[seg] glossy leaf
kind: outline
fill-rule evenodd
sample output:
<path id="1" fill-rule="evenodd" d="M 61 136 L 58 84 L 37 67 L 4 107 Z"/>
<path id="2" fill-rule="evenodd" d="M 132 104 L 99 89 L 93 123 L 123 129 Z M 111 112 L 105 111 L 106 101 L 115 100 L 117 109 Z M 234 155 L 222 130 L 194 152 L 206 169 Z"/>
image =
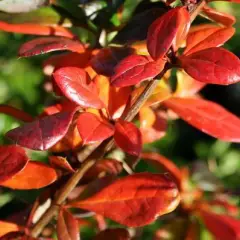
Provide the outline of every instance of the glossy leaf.
<path id="1" fill-rule="evenodd" d="M 62 37 L 43 37 L 41 38 L 37 38 L 27 42 L 22 45 L 19 50 L 18 55 L 21 57 L 28 57 L 37 55 L 51 52 L 56 51 L 68 50 L 74 52 L 80 53 L 84 52 L 85 48 L 84 48 L 83 44 L 76 40 L 74 40 Z"/>
<path id="2" fill-rule="evenodd" d="M 52 167 L 67 171 L 67 172 L 74 173 L 75 171 L 71 166 L 67 160 L 66 158 L 59 156 L 49 156 L 49 160 L 50 164 Z"/>
<path id="3" fill-rule="evenodd" d="M 29 160 L 23 148 L 13 145 L 10 145 L 6 146 L 0 146 L 0 167 L 1 165 L 0 172 L 0 182 L 2 182 L 10 178 L 19 172 L 22 171 L 28 162 Z"/>
<path id="4" fill-rule="evenodd" d="M 22 171 L 10 179 L 4 182 L 0 183 L 0 185 L 6 187 L 14 189 L 20 189 L 24 190 L 37 189 L 42 188 L 49 185 L 55 181 L 57 180 L 57 174 L 54 168 L 52 168 L 45 164 L 38 162 L 36 162 L 30 161 Z"/>
<path id="5" fill-rule="evenodd" d="M 74 67 L 64 67 L 59 69 L 53 74 L 55 81 L 57 85 L 61 90 L 64 95 L 69 99 L 83 107 L 88 107 L 95 108 L 99 109 L 104 107 L 103 103 L 99 98 L 96 92 L 96 88 L 94 84 L 91 81 L 87 73 L 82 69 Z"/>
<path id="6" fill-rule="evenodd" d="M 181 188 L 182 174 L 180 170 L 173 162 L 162 155 L 153 152 L 149 153 L 147 152 L 145 152 L 141 154 L 141 159 L 142 157 L 145 161 L 149 162 L 158 169 L 159 169 L 160 166 L 160 170 L 162 168 L 171 174 L 176 183 L 180 190 Z"/>
<path id="7" fill-rule="evenodd" d="M 192 77 L 196 80 L 207 83 L 222 85 L 227 85 L 235 83 L 240 81 L 240 62 L 239 58 L 232 53 L 222 48 L 207 48 L 209 49 L 202 50 L 191 54 L 187 56 L 181 56 L 179 60 L 182 68 Z"/>
<path id="8" fill-rule="evenodd" d="M 173 98 L 168 100 L 163 104 L 172 110 L 179 115 L 179 117 L 186 121 L 191 125 L 197 128 L 201 131 L 214 137 L 225 141 L 232 142 L 240 142 L 240 119 L 225 109 L 221 106 L 213 102 L 201 99 L 193 98 Z"/>
<path id="9" fill-rule="evenodd" d="M 215 213 L 203 210 L 201 210 L 200 215 L 203 219 L 204 223 L 209 231 L 213 234 L 216 239 L 221 240 L 227 240 L 225 239 L 231 240 L 235 240 L 240 238 L 240 222 L 239 220 L 226 215 L 215 214 Z"/>
<path id="10" fill-rule="evenodd" d="M 183 15 L 188 15 L 187 11 L 185 7 L 178 7 L 173 9 L 172 9 L 153 22 L 148 31 L 147 40 L 147 47 L 150 54 L 153 59 L 156 60 L 161 59 L 167 52 L 175 40 L 179 30 L 182 32 L 184 28 L 183 24 L 188 26 L 189 22 L 183 22 Z"/>
<path id="11" fill-rule="evenodd" d="M 139 156 L 141 152 L 142 148 L 141 133 L 139 130 L 133 123 L 121 120 L 120 120 L 116 123 L 115 128 L 114 139 L 117 146 L 123 150 L 131 155 Z"/>
<path id="12" fill-rule="evenodd" d="M 122 228 L 113 228 L 111 229 L 107 229 L 103 231 L 102 231 L 94 237 L 94 240 L 105 240 L 109 239 L 120 240 L 130 240 L 130 236 L 128 231 L 126 229 Z"/>
<path id="13" fill-rule="evenodd" d="M 17 144 L 24 147 L 35 150 L 46 150 L 50 148 L 60 140 L 64 137 L 68 130 L 70 124 L 72 120 L 74 112 L 61 112 L 55 114 L 38 119 L 33 122 L 27 123 L 6 133 L 6 136 Z"/>
<path id="14" fill-rule="evenodd" d="M 56 36 L 60 36 L 69 38 L 73 38 L 74 36 L 70 31 L 63 27 L 59 26 L 47 26 L 38 24 L 26 23 L 21 24 L 15 23 L 17 24 L 11 24 L 1 21 L 0 22 L 0 30 L 2 30 L 6 32 L 10 32 L 26 34 L 35 35 L 43 35 L 47 36 L 49 35 Z"/>
<path id="15" fill-rule="evenodd" d="M 147 128 L 152 127 L 152 126 L 156 120 L 156 116 L 153 110 L 149 107 L 142 107 L 139 112 L 140 128 Z"/>
<path id="16" fill-rule="evenodd" d="M 135 55 L 131 55 L 121 61 L 116 67 L 115 69 L 115 73 L 111 78 L 111 85 L 117 87 L 122 87 L 134 85 L 143 81 L 153 79 L 157 74 L 161 72 L 164 67 L 165 63 L 165 61 L 154 62 L 150 57 L 146 56 Z"/>
<path id="17" fill-rule="evenodd" d="M 21 229 L 20 226 L 17 225 L 17 224 L 9 222 L 4 221 L 0 221 L 0 237 L 10 232 L 15 232 L 20 230 Z"/>
<path id="18" fill-rule="evenodd" d="M 172 180 L 165 175 L 146 173 L 137 173 L 117 180 L 99 191 L 89 198 L 71 204 L 71 206 L 93 211 L 126 226 L 133 227 L 143 226 L 152 222 L 155 221 L 156 217 L 172 211 L 176 208 L 179 202 L 179 195 L 176 186 Z"/>
<path id="19" fill-rule="evenodd" d="M 235 32 L 235 29 L 231 27 L 220 27 L 212 25 L 212 27 L 206 26 L 206 28 L 201 28 L 197 31 L 193 31 L 188 35 L 186 44 L 187 46 L 185 50 L 184 55 L 188 55 L 194 52 L 213 47 L 218 47 L 222 45 L 228 40 L 232 37 Z"/>
<path id="20" fill-rule="evenodd" d="M 73 216 L 71 213 L 64 209 L 61 209 L 58 216 L 57 227 L 57 232 L 58 240 L 80 240 L 80 238 L 78 222 Z"/>
<path id="21" fill-rule="evenodd" d="M 113 135 L 114 131 L 114 127 L 109 123 L 106 121 L 101 120 L 99 117 L 94 114 L 85 112 L 87 113 L 83 113 L 78 117 L 77 124 L 78 130 L 84 144 L 98 142 L 98 141 L 102 141 L 109 137 Z"/>
<path id="22" fill-rule="evenodd" d="M 203 8 L 203 12 L 205 13 L 207 17 L 216 22 L 222 24 L 226 26 L 231 26 L 236 22 L 236 18 L 233 16 L 229 14 L 222 12 L 216 10 L 205 5 Z"/>

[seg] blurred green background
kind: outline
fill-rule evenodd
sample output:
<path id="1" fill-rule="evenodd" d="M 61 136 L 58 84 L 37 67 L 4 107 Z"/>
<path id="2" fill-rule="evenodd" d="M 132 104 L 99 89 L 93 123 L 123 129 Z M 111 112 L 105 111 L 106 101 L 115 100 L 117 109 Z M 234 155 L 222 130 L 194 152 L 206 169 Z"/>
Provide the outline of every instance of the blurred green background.
<path id="1" fill-rule="evenodd" d="M 240 145 L 223 142 L 212 138 L 204 134 L 180 120 L 169 123 L 168 132 L 164 138 L 152 144 L 145 147 L 149 150 L 157 151 L 171 159 L 180 166 L 188 166 L 193 167 L 194 171 L 193 180 L 204 189 L 208 191 L 214 191 L 215 187 L 219 185 L 223 185 L 236 194 L 236 202 L 239 204 L 238 196 L 240 192 Z M 19 59 L 16 55 L 21 44 L 34 37 L 20 34 L 11 33 L 7 33 L 0 31 L 0 104 L 7 104 L 22 109 L 34 116 L 40 113 L 44 106 L 50 103 L 52 96 L 46 93 L 43 87 L 44 77 L 41 66 L 44 59 L 47 59 L 48 55 L 39 56 L 26 59 Z M 204 88 L 201 93 L 208 99 L 217 102 L 240 117 L 240 83 L 226 87 L 210 85 Z M 21 210 L 24 204 L 33 201 L 38 194 L 38 191 L 15 191 L 1 190 L 0 199 L 0 219 L 4 218 L 14 211 Z M 222 2 L 216 2 L 211 5 L 224 12 L 227 12 L 234 15 L 238 19 L 235 25 L 236 31 L 236 35 L 224 46 L 240 57 L 240 5 L 232 3 Z M 9 130 L 18 126 L 21 123 L 10 117 L 0 113 L 0 144 L 6 144 L 8 140 L 4 138 L 4 134 Z M 152 232 L 159 227 L 159 222 L 144 228 L 144 239 L 151 239 Z M 46 161 L 47 157 L 46 153 L 32 152 L 32 159 L 37 160 Z M 202 239 L 212 239 L 206 231 L 202 231 Z M 147 165 L 142 164 L 136 169 L 141 170 L 147 170 Z M 133 7 L 130 1 L 126 1 L 129 5 L 129 16 Z M 81 36 L 86 40 L 88 39 L 83 33 Z M 114 21 L 114 14 L 111 20 Z"/>

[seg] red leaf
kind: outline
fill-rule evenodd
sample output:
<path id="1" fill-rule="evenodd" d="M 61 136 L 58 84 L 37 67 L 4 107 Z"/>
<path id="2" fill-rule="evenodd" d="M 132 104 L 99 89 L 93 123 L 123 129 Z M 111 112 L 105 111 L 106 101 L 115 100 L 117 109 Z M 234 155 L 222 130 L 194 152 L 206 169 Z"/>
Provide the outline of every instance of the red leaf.
<path id="1" fill-rule="evenodd" d="M 72 203 L 71 206 L 93 211 L 128 227 L 137 227 L 146 225 L 156 220 L 156 217 L 165 214 L 174 210 L 179 203 L 179 194 L 176 186 L 172 180 L 165 175 L 160 174 L 142 173 L 138 173 L 119 179 L 102 189 L 92 196 L 84 200 Z"/>
<path id="2" fill-rule="evenodd" d="M 50 164 L 52 167 L 67 171 L 67 172 L 74 173 L 75 171 L 71 166 L 67 160 L 66 158 L 58 156 L 49 156 L 49 160 Z"/>
<path id="3" fill-rule="evenodd" d="M 38 162 L 34 162 L 30 161 L 22 171 L 10 179 L 4 182 L 0 183 L 0 185 L 6 187 L 14 189 L 22 189 L 26 190 L 31 189 L 37 189 L 42 188 L 52 183 L 57 180 L 57 175 L 55 169 L 48 166 L 48 165 Z"/>
<path id="4" fill-rule="evenodd" d="M 57 85 L 61 90 L 64 95 L 69 99 L 83 107 L 88 107 L 100 109 L 104 107 L 104 105 L 97 95 L 95 85 L 91 81 L 87 73 L 82 69 L 75 67 L 64 67 L 59 69 L 53 74 L 55 81 Z"/>
<path id="5" fill-rule="evenodd" d="M 68 50 L 74 52 L 80 53 L 84 52 L 85 48 L 84 48 L 83 44 L 76 40 L 72 40 L 67 38 L 61 37 L 40 37 L 42 38 L 37 38 L 32 40 L 25 43 L 20 47 L 18 55 L 21 57 L 28 57 L 37 55 L 51 52 L 55 51 Z"/>
<path id="6" fill-rule="evenodd" d="M 111 85 L 117 87 L 122 87 L 134 85 L 143 81 L 153 79 L 160 72 L 161 72 L 164 67 L 165 63 L 165 61 L 154 62 L 150 57 L 146 56 L 135 55 L 131 55 L 121 61 L 116 67 L 115 69 L 115 73 L 111 78 Z"/>
<path id="7" fill-rule="evenodd" d="M 139 156 L 141 152 L 142 148 L 141 133 L 139 130 L 133 123 L 125 121 L 120 120 L 116 123 L 115 128 L 114 139 L 117 146 L 123 150 L 124 151 L 132 155 Z"/>
<path id="8" fill-rule="evenodd" d="M 111 229 L 107 229 L 101 232 L 96 236 L 95 236 L 94 240 L 106 240 L 110 239 L 115 240 L 130 240 L 130 236 L 128 231 L 126 229 L 122 228 L 115 228 Z"/>
<path id="9" fill-rule="evenodd" d="M 229 14 L 222 12 L 216 10 L 205 5 L 203 8 L 203 12 L 207 15 L 207 17 L 218 23 L 222 24 L 226 26 L 231 26 L 236 22 L 236 18 L 233 16 Z M 235 0 L 236 2 L 239 0 Z"/>
<path id="10" fill-rule="evenodd" d="M 24 150 L 20 147 L 12 145 L 8 145 L 10 146 L 0 146 L 0 166 L 1 164 L 0 173 L 0 182 L 4 181 L 10 178 L 19 172 L 22 171 L 28 162 L 29 160 Z"/>
<path id="11" fill-rule="evenodd" d="M 61 112 L 56 114 L 55 114 L 38 119 L 33 122 L 27 123 L 6 133 L 6 136 L 19 145 L 30 149 L 37 150 L 46 150 L 52 147 L 56 143 L 64 137 L 67 132 L 73 117 L 73 112 Z"/>
<path id="12" fill-rule="evenodd" d="M 39 35 L 46 35 L 61 36 L 69 38 L 73 38 L 74 36 L 72 33 L 63 27 L 59 26 L 47 26 L 36 24 L 27 23 L 21 24 L 11 24 L 1 21 L 0 22 L 0 30 L 2 30 L 8 32 L 20 33 L 24 34 Z"/>
<path id="13" fill-rule="evenodd" d="M 0 237 L 10 232 L 15 232 L 20 230 L 20 228 L 17 224 L 9 222 L 1 221 L 0 222 Z"/>
<path id="14" fill-rule="evenodd" d="M 213 102 L 201 99 L 191 98 L 173 98 L 164 102 L 164 105 L 171 109 L 176 113 L 184 120 L 201 131 L 215 137 L 225 141 L 234 142 L 240 142 L 240 121 L 238 117 L 229 112 L 221 106 Z"/>
<path id="15" fill-rule="evenodd" d="M 188 25 L 189 23 L 185 17 L 188 13 L 185 7 L 178 7 L 173 9 L 172 9 L 153 22 L 148 31 L 147 42 L 147 47 L 150 54 L 153 59 L 156 60 L 161 59 L 167 52 L 175 40 L 179 30 L 181 33 L 185 32 L 182 30 L 184 29 L 183 25 Z M 185 23 L 184 24 L 183 19 L 185 19 Z"/>
<path id="16" fill-rule="evenodd" d="M 179 58 L 181 66 L 188 74 L 196 80 L 207 83 L 222 85 L 227 85 L 235 83 L 240 81 L 240 62 L 239 58 L 230 52 L 222 48 L 207 48 L 209 49 L 202 50 L 191 54 L 187 56 L 182 56 Z"/>
<path id="17" fill-rule="evenodd" d="M 109 123 L 107 121 L 103 121 L 98 117 L 94 114 L 86 112 L 79 115 L 77 122 L 77 125 L 79 133 L 82 139 L 84 144 L 98 142 L 98 141 L 102 141 L 109 137 L 113 135 L 114 131 L 114 127 Z"/>
<path id="18" fill-rule="evenodd" d="M 215 214 L 215 213 L 203 210 L 201 210 L 200 215 L 202 217 L 205 224 L 209 231 L 219 240 L 235 240 L 240 238 L 240 222 L 239 220 L 226 215 Z"/>
<path id="19" fill-rule="evenodd" d="M 191 32 L 188 36 L 187 38 L 187 42 L 186 44 L 187 46 L 184 52 L 184 55 L 188 55 L 194 52 L 213 47 L 218 47 L 222 45 L 234 35 L 235 31 L 235 29 L 231 27 L 225 28 L 212 25 L 210 28 L 207 24 L 205 28 L 200 28 L 199 30 Z"/>
<path id="20" fill-rule="evenodd" d="M 143 153 L 141 154 L 141 158 L 145 159 L 146 161 L 151 163 L 158 169 L 160 165 L 160 168 L 163 168 L 169 172 L 174 179 L 179 189 L 181 189 L 182 179 L 182 174 L 180 170 L 172 161 L 161 155 L 157 153 L 152 152 L 150 153 Z"/>
<path id="21" fill-rule="evenodd" d="M 78 222 L 73 216 L 71 213 L 64 209 L 61 209 L 58 216 L 57 227 L 57 232 L 58 240 L 80 240 L 79 229 Z"/>

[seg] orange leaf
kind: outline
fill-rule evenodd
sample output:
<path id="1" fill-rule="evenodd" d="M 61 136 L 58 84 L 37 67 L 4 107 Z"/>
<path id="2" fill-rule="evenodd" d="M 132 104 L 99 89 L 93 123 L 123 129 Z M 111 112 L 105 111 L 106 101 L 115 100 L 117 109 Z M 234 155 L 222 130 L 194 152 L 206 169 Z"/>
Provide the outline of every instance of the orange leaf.
<path id="1" fill-rule="evenodd" d="M 49 160 L 50 164 L 52 167 L 67 171 L 67 172 L 74 173 L 75 171 L 71 166 L 67 160 L 66 158 L 59 156 L 49 156 Z"/>
<path id="2" fill-rule="evenodd" d="M 78 222 L 73 216 L 71 213 L 64 209 L 61 209 L 58 216 L 57 227 L 57 232 L 58 240 L 80 240 L 79 229 Z"/>
<path id="3" fill-rule="evenodd" d="M 203 12 L 205 13 L 207 17 L 216 22 L 222 24 L 226 26 L 231 26 L 236 22 L 236 18 L 233 16 L 229 14 L 218 11 L 205 5 L 203 8 Z"/>
<path id="4" fill-rule="evenodd" d="M 0 237 L 10 232 L 15 232 L 21 230 L 21 229 L 17 224 L 3 221 L 0 221 Z"/>
<path id="5" fill-rule="evenodd" d="M 146 152 L 141 154 L 141 158 L 142 158 L 148 162 L 149 162 L 154 165 L 157 169 L 160 167 L 160 169 L 163 168 L 169 172 L 174 179 L 179 189 L 181 189 L 182 181 L 182 175 L 181 171 L 175 164 L 175 163 L 163 156 L 157 153 L 152 152 L 150 153 L 149 153 Z"/>
<path id="6" fill-rule="evenodd" d="M 31 189 L 37 189 L 42 188 L 52 183 L 57 180 L 57 174 L 54 168 L 52 168 L 45 164 L 38 162 L 29 162 L 24 169 L 24 170 L 17 174 L 15 176 L 8 180 L 1 183 L 0 184 L 2 186 L 14 189 L 22 189 L 26 190 Z"/>
<path id="7" fill-rule="evenodd" d="M 71 207 L 76 207 L 96 212 L 121 224 L 131 227 L 137 227 L 146 225 L 154 221 L 157 217 L 172 211 L 176 208 L 180 200 L 177 188 L 173 181 L 165 175 L 161 174 L 142 173 L 138 173 L 119 179 L 108 185 L 90 197 L 81 201 L 71 203 Z"/>
<path id="8" fill-rule="evenodd" d="M 73 38 L 74 36 L 72 33 L 63 27 L 59 26 L 47 26 L 36 24 L 27 23 L 21 24 L 11 24 L 1 21 L 0 22 L 0 30 L 2 30 L 8 32 L 20 33 L 24 34 L 39 35 L 46 35 L 61 36 L 69 38 Z"/>

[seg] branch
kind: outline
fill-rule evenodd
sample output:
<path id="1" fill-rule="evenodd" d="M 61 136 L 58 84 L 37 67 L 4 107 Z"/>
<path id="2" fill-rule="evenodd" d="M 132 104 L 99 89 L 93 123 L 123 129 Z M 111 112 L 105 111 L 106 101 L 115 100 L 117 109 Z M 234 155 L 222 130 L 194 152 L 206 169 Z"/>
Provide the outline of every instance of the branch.
<path id="1" fill-rule="evenodd" d="M 91 148 L 86 154 L 86 152 L 80 157 L 84 157 L 80 161 L 84 163 L 79 170 L 75 173 L 71 177 L 66 184 L 60 191 L 60 194 L 56 198 L 54 202 L 42 217 L 36 224 L 33 228 L 31 232 L 31 236 L 37 238 L 42 231 L 45 226 L 49 223 L 56 213 L 58 208 L 55 204 L 60 205 L 65 201 L 70 192 L 74 189 L 85 173 L 89 169 L 94 165 L 96 161 L 104 156 L 108 152 L 113 148 L 114 144 L 114 139 L 110 138 L 109 140 L 105 141 L 101 144 L 98 143 Z M 134 103 L 130 108 L 127 114 L 123 118 L 123 120 L 132 121 L 140 109 L 150 96 L 152 94 L 158 83 L 158 79 L 162 78 L 168 69 L 167 65 L 157 77 L 157 80 L 153 80 L 148 83 L 144 90 Z M 191 9 L 190 16 L 194 15 L 194 19 L 196 17 L 195 12 L 199 13 L 200 9 L 204 6 L 205 2 L 203 0 L 199 0 L 201 1 L 195 5 L 194 9 Z"/>

